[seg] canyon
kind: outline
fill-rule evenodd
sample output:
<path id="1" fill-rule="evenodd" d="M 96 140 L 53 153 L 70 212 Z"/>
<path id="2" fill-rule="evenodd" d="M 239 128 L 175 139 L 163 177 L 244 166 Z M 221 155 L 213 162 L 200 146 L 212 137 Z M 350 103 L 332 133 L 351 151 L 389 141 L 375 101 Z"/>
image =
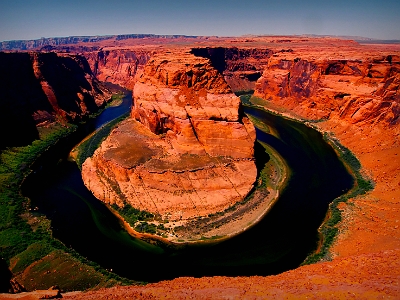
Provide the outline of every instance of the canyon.
<path id="1" fill-rule="evenodd" d="M 149 212 L 165 221 L 173 221 L 181 226 L 191 219 L 203 217 L 223 211 L 244 199 L 253 187 L 257 173 L 254 158 L 255 128 L 247 118 L 239 116 L 240 100 L 233 93 L 219 72 L 213 67 L 208 59 L 197 57 L 189 53 L 176 53 L 170 54 L 156 55 L 149 60 L 135 84 L 133 94 L 134 103 L 131 114 L 132 118 L 125 121 L 116 128 L 91 158 L 87 159 L 82 166 L 82 177 L 88 189 L 92 191 L 97 198 L 109 204 L 115 204 L 121 208 L 128 206 Z M 183 240 L 181 236 L 174 232 L 175 239 Z M 206 236 L 203 231 L 199 238 Z M 168 222 L 162 226 L 171 226 Z"/>
<path id="2" fill-rule="evenodd" d="M 12 126 L 13 130 L 3 132 L 0 144 L 0 149 L 9 146 L 19 146 L 26 145 L 39 138 L 37 127 L 44 126 L 56 122 L 65 124 L 69 121 L 77 122 L 86 118 L 103 106 L 111 97 L 111 92 L 95 78 L 86 59 L 82 56 L 71 54 L 41 53 L 8 53 L 0 52 L 0 79 L 2 83 L 3 91 L 0 97 L 0 125 L 4 128 Z"/>
<path id="3" fill-rule="evenodd" d="M 218 298 L 313 297 L 327 298 L 342 297 L 368 298 L 389 297 L 395 298 L 399 295 L 400 263 L 399 201 L 400 173 L 399 85 L 400 45 L 360 44 L 356 42 L 329 37 L 322 38 L 300 37 L 251 37 L 234 38 L 186 38 L 170 40 L 159 38 L 121 40 L 117 46 L 105 41 L 96 41 L 81 46 L 100 47 L 83 53 L 91 69 L 87 74 L 96 74 L 101 80 L 123 85 L 134 90 L 134 103 L 131 119 L 120 124 L 85 165 L 83 175 L 88 186 L 100 198 L 118 205 L 125 197 L 117 195 L 99 176 L 97 170 L 121 182 L 123 196 L 134 194 L 127 183 L 133 182 L 136 187 L 139 176 L 149 186 L 160 173 L 167 178 L 155 182 L 165 182 L 163 199 L 172 178 L 200 178 L 205 170 L 213 170 L 220 175 L 218 186 L 202 184 L 203 201 L 210 192 L 217 192 L 224 184 L 222 178 L 236 179 L 241 196 L 247 193 L 254 182 L 256 173 L 252 160 L 252 144 L 255 138 L 252 127 L 239 112 L 239 102 L 232 92 L 255 91 L 250 103 L 285 116 L 304 121 L 348 148 L 360 160 L 363 175 L 373 181 L 373 190 L 340 203 L 341 221 L 337 226 L 338 234 L 328 256 L 318 263 L 303 266 L 275 276 L 230 278 L 226 277 L 180 278 L 144 286 L 119 287 L 83 293 L 63 295 L 67 299 L 84 299 L 133 297 L 143 299 L 166 296 L 172 299 L 201 298 Z M 173 216 L 175 220 L 208 214 L 200 201 L 183 213 Z M 228 194 L 216 211 L 228 207 L 237 196 Z M 128 155 L 127 145 L 136 145 L 139 156 Z M 169 188 L 168 194 L 182 194 L 183 188 Z M 68 51 L 82 51 L 76 44 L 69 46 Z M 54 46 L 49 51 L 65 51 L 67 46 L 63 44 L 59 50 Z M 73 118 L 77 114 L 60 112 L 61 116 Z M 152 210 L 150 201 L 142 207 Z M 46 91 L 46 84 L 39 81 L 42 90 Z M 58 56 L 52 52 L 38 55 Z M 41 77 L 31 70 L 32 78 Z M 148 189 L 160 190 L 160 186 L 153 186 Z M 220 142 L 230 147 L 219 147 Z M 223 160 L 214 157 L 229 156 Z M 196 156 L 196 165 L 190 160 Z M 34 54 L 19 54 L 29 57 Z M 161 208 L 157 212 L 165 215 Z"/>

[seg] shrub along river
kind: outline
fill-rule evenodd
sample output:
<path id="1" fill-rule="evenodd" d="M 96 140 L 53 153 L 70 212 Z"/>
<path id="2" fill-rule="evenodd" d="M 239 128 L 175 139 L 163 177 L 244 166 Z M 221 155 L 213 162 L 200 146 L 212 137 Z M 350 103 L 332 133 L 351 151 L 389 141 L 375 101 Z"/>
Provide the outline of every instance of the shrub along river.
<path id="1" fill-rule="evenodd" d="M 68 160 L 68 155 L 73 146 L 94 130 L 129 111 L 131 104 L 131 94 L 125 97 L 121 106 L 107 108 L 95 119 L 83 126 L 75 136 L 61 142 L 38 160 L 34 167 L 36 171 L 26 180 L 22 192 L 32 200 L 32 205 L 51 220 L 53 236 L 94 262 L 122 276 L 135 280 L 151 282 L 183 276 L 236 276 L 276 274 L 299 266 L 310 252 L 316 249 L 318 241 L 318 229 L 326 214 L 329 204 L 333 199 L 346 192 L 353 186 L 353 180 L 331 146 L 325 142 L 321 134 L 301 123 L 292 121 L 255 108 L 245 107 L 245 113 L 270 128 L 273 134 L 257 129 L 257 140 L 268 144 L 280 153 L 290 170 L 290 178 L 279 199 L 269 213 L 256 225 L 242 234 L 225 241 L 214 244 L 182 246 L 177 247 L 161 244 L 150 244 L 132 237 L 122 229 L 116 217 L 98 200 L 87 190 L 82 181 L 80 172 L 75 162 Z M 263 162 L 269 158 L 262 147 L 257 147 L 256 160 Z"/>

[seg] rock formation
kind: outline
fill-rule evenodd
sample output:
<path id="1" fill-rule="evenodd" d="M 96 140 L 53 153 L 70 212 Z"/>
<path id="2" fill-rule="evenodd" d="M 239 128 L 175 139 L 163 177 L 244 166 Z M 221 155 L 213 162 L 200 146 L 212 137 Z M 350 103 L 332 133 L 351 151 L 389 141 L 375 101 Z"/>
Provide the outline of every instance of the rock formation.
<path id="1" fill-rule="evenodd" d="M 188 53 L 155 56 L 148 62 L 134 89 L 134 105 L 131 116 L 141 122 L 130 119 L 119 125 L 95 153 L 93 157 L 86 160 L 82 167 L 82 176 L 87 187 L 102 201 L 122 207 L 127 204 L 139 209 L 146 210 L 169 220 L 184 220 L 222 211 L 245 197 L 251 189 L 256 178 L 256 167 L 253 159 L 255 136 L 254 128 L 248 120 L 239 116 L 240 101 L 231 91 L 220 73 L 213 67 L 208 59 L 196 57 Z"/>
<path id="2" fill-rule="evenodd" d="M 250 91 L 254 90 L 256 81 L 261 75 L 264 68 L 268 63 L 269 58 L 273 53 L 271 49 L 256 48 L 218 47 L 205 47 L 201 48 L 194 48 L 190 51 L 197 56 L 208 58 L 210 59 L 214 67 L 222 74 L 232 90 L 235 92 L 240 91 Z"/>
<path id="3" fill-rule="evenodd" d="M 138 49 L 102 49 L 102 50 L 91 52 L 87 52 L 84 54 L 96 78 L 104 82 L 110 82 L 124 87 L 128 89 L 132 90 L 135 82 L 134 80 L 137 73 L 141 71 L 149 59 L 150 55 L 149 51 Z"/>
<path id="4" fill-rule="evenodd" d="M 194 297 L 204 298 L 215 297 L 217 288 L 221 296 L 229 295 L 233 298 L 268 296 L 275 297 L 349 297 L 370 298 L 383 296 L 396 297 L 399 293 L 398 284 L 398 267 L 400 260 L 400 240 L 398 226 L 400 212 L 399 199 L 399 161 L 400 153 L 398 117 L 398 92 L 399 82 L 398 59 L 400 51 L 398 45 L 359 45 L 351 41 L 336 40 L 331 38 L 283 37 L 252 38 L 244 41 L 268 46 L 273 52 L 256 87 L 257 103 L 292 116 L 326 121 L 314 124 L 324 131 L 333 134 L 360 159 L 364 172 L 374 180 L 374 190 L 340 205 L 342 220 L 338 228 L 338 237 L 331 250 L 331 260 L 298 268 L 276 276 L 261 277 L 229 278 L 216 277 L 199 279 L 191 278 L 180 278 L 146 287 L 139 291 L 132 287 L 127 288 L 127 292 L 114 290 L 87 296 L 87 300 L 94 296 L 116 294 L 115 298 L 135 295 L 142 298 L 166 294 L 172 298 L 187 298 L 188 293 Z M 86 299 L 82 293 L 78 298 Z"/>
<path id="5" fill-rule="evenodd" d="M 94 112 L 110 98 L 110 93 L 95 79 L 85 58 L 81 56 L 51 53 L 0 53 L 0 81 L 2 85 L 2 92 L 0 96 L 0 128 L 12 127 L 13 131 L 3 130 L 0 142 L 0 149 L 6 146 L 26 145 L 39 136 L 35 126 L 58 120 L 63 122 L 70 121 L 77 121 Z"/>
<path id="6" fill-rule="evenodd" d="M 97 299 L 103 297 L 118 299 L 129 297 L 143 299 L 165 296 L 172 299 L 229 297 L 239 299 L 248 297 L 293 298 L 317 297 L 322 298 L 373 298 L 386 297 L 397 298 L 399 294 L 400 238 L 399 224 L 400 208 L 399 194 L 400 178 L 400 130 L 398 124 L 398 102 L 399 73 L 398 68 L 400 49 L 398 45 L 361 45 L 349 40 L 340 40 L 335 38 L 285 37 L 251 37 L 212 39 L 185 45 L 180 48 L 176 45 L 165 45 L 164 49 L 175 53 L 183 47 L 187 49 L 206 48 L 268 49 L 272 51 L 261 67 L 257 65 L 259 58 L 251 63 L 262 76 L 257 83 L 256 95 L 261 98 L 257 103 L 295 117 L 326 120 L 315 124 L 324 132 L 331 133 L 360 160 L 364 172 L 373 179 L 375 186 L 373 190 L 341 204 L 339 208 L 342 212 L 341 221 L 338 227 L 338 235 L 326 261 L 297 268 L 276 276 L 258 277 L 225 277 L 181 278 L 145 286 L 119 287 L 64 296 L 73 299 Z M 180 120 L 177 115 L 167 114 L 167 109 L 178 105 L 150 103 L 144 96 L 133 114 L 146 121 L 146 128 L 131 120 L 121 125 L 88 163 L 90 168 L 94 166 L 103 173 L 102 166 L 111 179 L 118 178 L 122 184 L 117 189 L 116 180 L 101 186 L 98 174 L 87 173 L 87 183 L 94 188 L 93 178 L 98 181 L 99 189 L 107 192 L 106 200 L 125 202 L 124 196 L 120 199 L 113 190 L 121 191 L 139 171 L 144 170 L 143 174 L 157 176 L 167 173 L 172 177 L 186 172 L 185 179 L 195 174 L 186 170 L 194 168 L 190 159 L 195 155 L 198 163 L 200 154 L 183 153 L 192 147 L 184 147 L 192 134 L 175 131 Z M 169 86 L 170 76 L 167 85 L 160 73 L 151 81 L 148 75 L 138 79 L 141 85 L 154 81 L 153 92 L 148 98 L 160 95 L 162 86 L 166 94 L 180 93 L 181 85 Z M 204 155 L 202 168 L 211 170 L 217 164 L 223 168 L 238 161 L 232 158 L 217 161 L 218 157 Z M 142 152 L 144 163 L 133 168 L 122 168 L 141 160 L 141 156 L 136 158 L 127 150 L 133 145 Z M 239 64 L 240 60 L 231 59 L 232 68 L 248 71 L 254 67 Z M 165 150 L 169 146 L 167 154 L 180 163 L 174 165 L 162 155 Z M 205 54 L 197 55 L 214 61 L 208 50 L 202 50 Z M 172 169 L 160 172 L 160 165 Z M 5 81 L 4 87 L 19 80 Z M 143 110 L 151 104 L 155 111 Z M 223 72 L 229 69 L 225 59 Z M 175 186 L 170 186 L 172 192 L 179 191 Z M 196 153 L 202 153 L 201 148 L 196 146 Z M 162 134 L 155 136 L 149 129 Z M 171 172 L 179 166 L 178 173 Z M 15 65 L 15 71 L 23 67 Z M 16 89 L 21 93 L 25 93 L 24 89 Z M 120 149 L 119 144 L 127 146 Z M 7 125 L 13 122 L 9 118 Z M 251 61 L 243 58 L 243 62 Z"/>
<path id="7" fill-rule="evenodd" d="M 399 56 L 383 56 L 365 57 L 358 59 L 304 59 L 300 56 L 296 57 L 284 57 L 280 55 L 271 59 L 261 78 L 257 81 L 255 94 L 254 95 L 290 109 L 299 114 L 312 119 L 326 119 L 335 117 L 346 120 L 351 123 L 365 122 L 369 123 L 380 122 L 395 124 L 399 122 L 400 110 L 400 94 L 398 96 L 400 60 Z"/>

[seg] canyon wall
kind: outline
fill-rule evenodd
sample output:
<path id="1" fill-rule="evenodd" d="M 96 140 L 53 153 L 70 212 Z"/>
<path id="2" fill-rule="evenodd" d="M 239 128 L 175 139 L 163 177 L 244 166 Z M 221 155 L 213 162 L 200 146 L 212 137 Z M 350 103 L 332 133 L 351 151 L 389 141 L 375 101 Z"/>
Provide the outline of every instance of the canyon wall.
<path id="1" fill-rule="evenodd" d="M 100 47 L 93 44 L 89 44 L 86 46 L 78 45 L 52 46 L 41 48 L 41 51 L 55 51 L 71 53 L 82 53 L 87 59 L 93 73 L 100 81 L 109 82 L 122 86 L 132 91 L 137 77 L 136 74 L 143 72 L 144 66 L 151 57 L 157 54 L 168 52 L 168 49 L 166 49 L 150 46 Z M 255 89 L 255 85 L 257 80 L 261 75 L 264 69 L 273 53 L 273 51 L 269 49 L 226 47 L 204 47 L 202 48 L 187 48 L 186 50 L 192 52 L 195 56 L 206 58 L 210 60 L 214 68 L 223 75 L 225 80 L 233 92 L 251 91 Z"/>
<path id="2" fill-rule="evenodd" d="M 0 81 L 2 85 L 2 92 L 0 96 L 0 128 L 12 127 L 14 130 L 4 130 L 0 142 L 0 148 L 7 146 L 19 146 L 28 144 L 38 137 L 37 126 L 56 121 L 64 122 L 69 121 L 77 121 L 94 112 L 110 98 L 109 92 L 95 79 L 85 58 L 81 56 L 51 53 L 0 53 Z"/>
<path id="3" fill-rule="evenodd" d="M 350 123 L 358 123 L 362 122 L 373 123 L 384 122 L 390 124 L 395 124 L 399 123 L 400 109 L 399 80 L 400 76 L 400 57 L 390 55 L 375 56 L 370 57 L 366 55 L 357 59 L 346 58 L 342 59 L 311 59 L 307 56 L 304 60 L 301 55 L 297 56 L 292 55 L 284 57 L 280 55 L 274 56 L 269 62 L 261 77 L 256 84 L 255 96 L 265 99 L 281 107 L 285 107 L 302 116 L 309 119 L 322 119 L 337 118 L 345 120 Z"/>
<path id="4" fill-rule="evenodd" d="M 240 100 L 233 93 L 221 74 L 215 69 L 208 59 L 196 57 L 190 54 L 174 55 L 163 55 L 152 58 L 146 66 L 144 72 L 137 81 L 133 94 L 134 104 L 132 115 L 156 134 L 164 133 L 173 137 L 174 148 L 181 151 L 199 154 L 207 153 L 214 156 L 251 157 L 253 153 L 253 142 L 248 143 L 248 136 L 243 125 L 239 121 Z M 229 142 L 228 146 L 225 142 Z"/>
<path id="5" fill-rule="evenodd" d="M 272 54 L 263 62 L 263 66 L 234 66 L 240 59 L 231 59 L 232 67 L 227 67 L 224 51 L 223 67 L 221 73 L 230 68 L 262 73 L 257 83 L 255 95 L 261 98 L 254 102 L 295 117 L 327 120 L 316 124 L 324 133 L 333 134 L 340 142 L 355 154 L 363 167 L 363 172 L 372 178 L 375 186 L 373 190 L 342 203 L 338 207 L 341 212 L 341 221 L 337 226 L 338 234 L 326 260 L 321 263 L 303 266 L 273 277 L 213 277 L 200 278 L 179 278 L 145 287 L 121 287 L 110 290 L 94 291 L 87 294 L 73 294 L 68 297 L 72 299 L 92 299 L 106 296 L 118 299 L 124 297 L 150 298 L 164 296 L 185 299 L 188 296 L 208 298 L 221 297 L 241 298 L 251 295 L 255 297 L 359 297 L 358 298 L 399 297 L 400 231 L 398 229 L 400 210 L 400 131 L 398 126 L 399 45 L 372 45 L 367 47 L 351 42 L 331 38 L 309 38 L 309 37 L 245 37 L 228 42 L 238 48 L 271 49 Z M 187 112 L 195 111 L 200 116 L 209 108 L 181 101 L 187 94 L 207 100 L 220 94 L 189 87 L 198 69 L 189 62 L 187 67 L 184 61 L 174 63 L 183 71 L 169 73 L 175 60 L 165 56 L 165 62 L 151 65 L 141 79 L 139 75 L 136 78 L 143 90 L 149 87 L 151 93 L 137 91 L 138 100 L 131 115 L 144 122 L 144 125 L 131 119 L 120 125 L 101 146 L 94 157 L 86 162 L 85 183 L 103 201 L 123 205 L 130 203 L 141 209 L 152 210 L 174 220 L 208 213 L 201 202 L 207 205 L 231 202 L 219 199 L 239 186 L 238 191 L 246 191 L 251 181 L 243 176 L 256 174 L 253 167 L 242 167 L 237 162 L 251 162 L 252 159 L 203 155 L 209 149 L 220 151 L 215 147 L 202 148 L 195 125 L 181 126 L 180 124 L 195 123 L 195 115 Z M 15 94 L 29 95 L 23 99 L 31 99 L 46 105 L 47 98 L 32 69 L 29 68 L 31 54 L 7 72 L 1 72 L 3 87 L 17 85 L 26 75 L 33 88 L 39 91 L 35 97 L 23 88 L 14 88 Z M 19 135 L 29 134 L 31 116 L 28 102 L 14 106 L 14 100 L 7 103 L 21 114 L 24 113 L 30 121 L 19 130 L 15 121 L 20 116 L 8 111 L 14 117 L 0 118 L 4 129 L 11 124 Z M 219 113 L 219 120 L 213 118 L 199 120 L 220 122 L 220 125 L 237 121 L 222 120 L 229 117 L 228 113 Z M 222 136 L 203 139 L 209 143 L 229 136 L 224 130 Z M 17 78 L 18 70 L 25 68 L 31 72 Z M 198 55 L 211 61 L 216 57 L 208 53 Z M 237 88 L 231 83 L 232 89 L 239 91 L 246 83 L 239 83 Z M 202 48 L 213 49 L 218 46 L 212 42 Z M 224 40 L 221 48 L 230 48 Z M 224 205 L 214 206 L 212 209 L 223 209 Z M 190 45 L 189 50 L 204 46 Z M 178 212 L 170 217 L 167 210 Z M 228 92 L 228 87 L 214 89 Z M 212 198 L 201 198 L 211 192 Z M 8 63 L 0 60 L 2 68 Z M 216 191 L 219 185 L 227 188 Z M 180 74 L 177 81 L 172 74 Z M 90 64 L 93 67 L 97 53 Z M 183 113 L 181 119 L 175 111 Z M 248 128 L 250 138 L 254 132 Z M 158 103 L 158 97 L 166 100 Z M 171 195 L 178 195 L 180 198 L 171 198 Z M 248 147 L 238 153 L 245 153 Z M 156 77 L 151 78 L 152 71 Z"/>
<path id="6" fill-rule="evenodd" d="M 203 216 L 223 210 L 243 199 L 253 187 L 257 173 L 254 160 L 255 129 L 247 118 L 243 118 L 239 115 L 240 101 L 232 92 L 222 76 L 212 65 L 208 59 L 197 57 L 189 53 L 170 54 L 166 53 L 152 57 L 137 80 L 134 90 L 134 105 L 132 111 L 132 119 L 125 121 L 116 128 L 96 152 L 93 157 L 86 160 L 82 167 L 82 174 L 84 182 L 97 198 L 107 203 L 116 204 L 122 207 L 128 204 L 136 208 L 148 211 L 160 216 L 165 220 L 184 220 Z"/>
<path id="7" fill-rule="evenodd" d="M 135 77 L 138 72 L 141 72 L 144 66 L 150 58 L 151 52 L 147 49 L 122 49 L 102 50 L 90 52 L 85 52 L 84 54 L 90 66 L 93 73 L 99 81 L 110 82 L 124 87 L 132 91 L 135 83 Z"/>
<path id="8" fill-rule="evenodd" d="M 218 47 L 206 47 L 202 48 L 194 48 L 190 51 L 195 55 L 200 57 L 209 58 L 213 65 L 224 77 L 226 81 L 234 92 L 246 91 L 250 91 L 254 90 L 256 81 L 261 75 L 270 57 L 273 53 L 271 49 L 256 48 Z"/>

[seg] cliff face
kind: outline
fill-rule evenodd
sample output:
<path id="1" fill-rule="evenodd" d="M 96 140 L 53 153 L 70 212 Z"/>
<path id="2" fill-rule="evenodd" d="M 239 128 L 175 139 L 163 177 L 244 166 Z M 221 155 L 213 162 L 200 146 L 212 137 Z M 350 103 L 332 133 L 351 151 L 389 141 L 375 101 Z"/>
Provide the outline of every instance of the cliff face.
<path id="1" fill-rule="evenodd" d="M 389 297 L 398 298 L 399 292 L 398 282 L 400 266 L 400 233 L 398 226 L 400 211 L 399 191 L 400 183 L 400 130 L 397 124 L 399 75 L 398 68 L 399 45 L 376 45 L 367 47 L 353 42 L 327 38 L 289 37 L 244 37 L 229 43 L 241 47 L 251 44 L 256 48 L 271 48 L 273 53 L 261 68 L 252 63 L 263 75 L 257 83 L 256 96 L 265 97 L 263 104 L 274 104 L 272 108 L 308 118 L 328 118 L 327 122 L 314 123 L 323 131 L 331 133 L 356 155 L 365 171 L 374 180 L 375 189 L 339 205 L 343 218 L 338 227 L 339 234 L 331 251 L 331 260 L 297 268 L 276 276 L 235 278 L 229 277 L 180 278 L 146 286 L 135 286 L 67 295 L 63 297 L 70 299 L 95 299 L 103 297 L 144 299 L 165 296 L 176 299 L 192 297 L 205 298 L 222 297 L 243 298 L 244 294 L 256 297 L 293 297 L 348 298 L 350 293 L 359 298 Z M 170 194 L 185 195 L 186 199 L 170 209 L 178 212 L 173 218 L 179 219 L 181 206 L 186 210 L 186 216 L 196 211 L 194 204 L 190 211 L 187 204 L 198 191 L 191 184 L 210 189 L 215 179 L 215 187 L 234 179 L 241 179 L 238 175 L 228 177 L 212 166 L 217 164 L 225 168 L 238 161 L 233 159 L 216 161 L 215 157 L 203 157 L 202 166 L 193 164 L 200 161 L 199 156 L 192 154 L 174 156 L 170 154 L 171 147 L 169 138 L 176 134 L 159 120 L 152 121 L 147 117 L 149 124 L 158 124 L 153 131 L 164 132 L 165 136 L 156 136 L 149 129 L 131 120 L 119 126 L 92 159 L 87 161 L 86 183 L 99 198 L 107 202 L 127 203 L 124 195 L 134 205 L 146 209 L 159 202 L 166 213 L 165 203 L 171 204 Z M 237 70 L 253 68 L 232 58 L 232 68 L 237 63 Z M 166 85 L 154 80 L 154 85 L 168 93 Z M 203 177 L 192 171 L 201 168 L 209 173 Z M 222 73 L 228 68 L 224 49 L 223 54 Z M 28 62 L 22 61 L 15 65 L 15 73 Z M 144 116 L 165 116 L 156 112 L 145 112 Z M 161 182 L 165 182 L 160 198 L 156 198 Z M 204 46 L 214 50 L 216 44 L 213 40 Z M 39 84 L 31 71 L 32 85 Z M 19 82 L 15 81 L 5 81 L 4 87 Z M 179 89 L 179 84 L 170 88 L 175 94 Z M 16 90 L 19 94 L 28 93 L 22 88 Z M 166 179 L 162 174 L 167 174 L 176 181 Z M 16 125 L 13 117 L 7 124 Z M 215 194 L 212 204 L 221 197 Z M 198 55 L 210 59 L 213 55 Z M 141 205 L 135 197 L 144 199 Z M 221 48 L 229 48 L 224 41 Z M 172 164 L 171 156 L 179 164 Z M 2 80 L 8 80 L 1 71 Z M 142 153 L 135 158 L 133 153 Z M 189 48 L 199 47 L 197 43 Z"/>
<path id="2" fill-rule="evenodd" d="M 214 48 L 206 47 L 204 48 L 193 48 L 191 51 L 194 55 L 210 59 L 213 65 L 224 77 L 226 81 L 234 92 L 241 91 L 247 91 L 254 90 L 256 81 L 261 75 L 264 68 L 267 64 L 270 57 L 273 53 L 271 49 L 249 48 L 225 47 L 216 47 Z"/>
<path id="3" fill-rule="evenodd" d="M 132 90 L 135 83 L 135 77 L 137 73 L 141 71 L 149 59 L 150 55 L 149 51 L 139 49 L 133 50 L 114 49 L 112 50 L 103 50 L 92 52 L 87 52 L 84 54 L 87 59 L 93 73 L 99 81 L 110 82 L 122 86 L 128 89 Z"/>
<path id="4" fill-rule="evenodd" d="M 2 85 L 2 92 L 0 96 L 0 128 L 12 127 L 13 131 L 3 130 L 0 147 L 26 145 L 38 137 L 36 126 L 57 120 L 62 121 L 76 121 L 97 110 L 110 95 L 99 83 L 94 77 L 85 58 L 77 55 L 58 55 L 54 53 L 0 53 L 0 81 Z"/>
<path id="5" fill-rule="evenodd" d="M 239 113 L 240 99 L 234 95 L 221 74 L 213 67 L 208 59 L 195 57 L 189 54 L 185 54 L 179 57 L 161 55 L 152 59 L 146 66 L 143 74 L 138 80 L 133 93 L 134 103 L 133 116 L 153 132 L 158 134 L 164 133 L 174 138 L 174 147 L 181 151 L 201 154 L 205 151 L 210 155 L 226 155 L 234 157 L 251 157 L 253 153 L 253 141 L 249 140 L 243 125 L 239 123 Z M 225 144 L 226 141 L 231 144 Z"/>
<path id="6" fill-rule="evenodd" d="M 137 208 L 146 210 L 169 220 L 185 220 L 221 211 L 244 198 L 251 189 L 256 178 L 256 169 L 253 157 L 255 130 L 251 123 L 246 119 L 241 120 L 239 116 L 239 99 L 233 94 L 221 75 L 211 64 L 208 59 L 199 58 L 187 53 L 155 56 L 148 62 L 134 89 L 134 105 L 131 116 L 141 122 L 132 119 L 120 124 L 95 153 L 93 157 L 86 160 L 82 167 L 82 176 L 87 187 L 101 200 L 107 203 L 115 203 L 122 207 L 127 204 Z"/>
<path id="7" fill-rule="evenodd" d="M 399 82 L 400 58 L 396 56 L 366 57 L 356 60 L 347 59 L 339 60 L 317 60 L 303 59 L 299 56 L 295 58 L 288 58 L 275 57 L 271 59 L 261 78 L 257 81 L 255 95 L 282 106 L 286 107 L 307 118 L 317 119 L 340 118 L 352 123 L 365 122 L 369 123 L 382 122 L 394 124 L 399 122 L 400 108 Z"/>

